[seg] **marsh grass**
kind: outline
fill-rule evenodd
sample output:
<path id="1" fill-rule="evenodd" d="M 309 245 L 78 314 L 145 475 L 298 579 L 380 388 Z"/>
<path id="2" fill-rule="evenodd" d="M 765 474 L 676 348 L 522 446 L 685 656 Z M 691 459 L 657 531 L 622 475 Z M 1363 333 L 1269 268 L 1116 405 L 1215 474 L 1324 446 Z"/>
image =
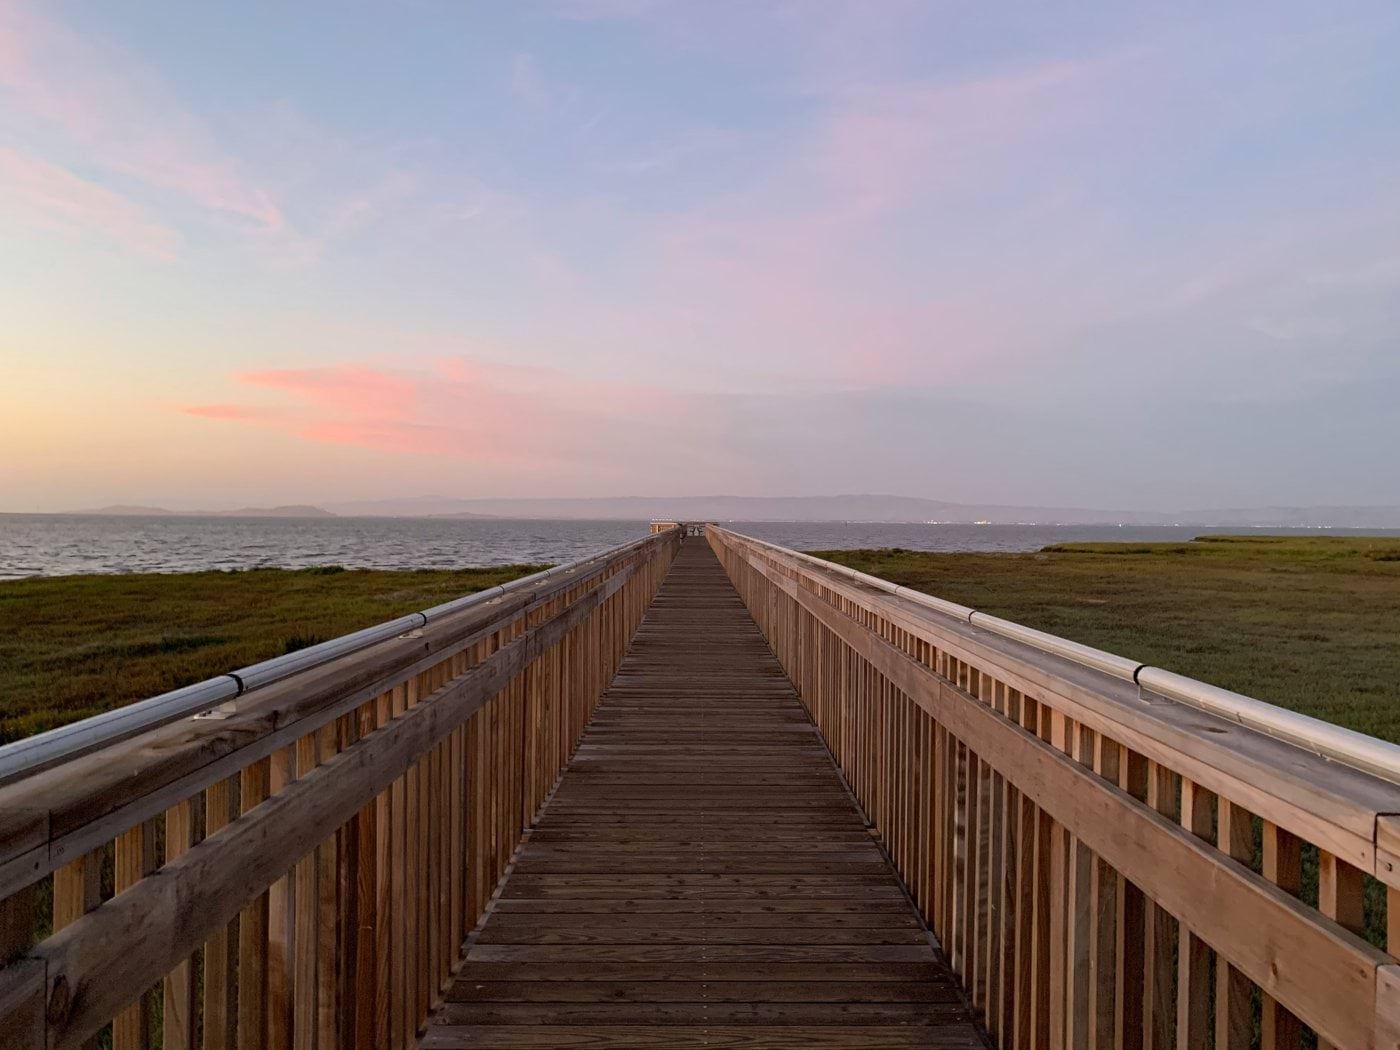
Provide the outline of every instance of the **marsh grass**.
<path id="1" fill-rule="evenodd" d="M 1400 538 L 1250 536 L 1202 536 L 1187 544 L 1058 544 L 1030 554 L 932 553 L 893 549 L 812 552 L 819 556 L 952 601 L 1236 691 L 1393 742 L 1400 742 Z M 1387 945 L 1385 886 L 1368 875 L 1364 879 L 1365 933 L 1378 948 Z M 1316 907 L 1318 890 L 1317 848 L 1304 846 L 1301 897 Z M 1255 820 L 1257 871 L 1261 832 Z"/>
<path id="2" fill-rule="evenodd" d="M 246 571 L 34 578 L 0 583 L 0 742 L 5 742 L 101 712 L 264 659 L 294 652 L 319 642 L 537 571 L 541 566 L 524 566 L 448 571 L 369 571 L 330 566 L 301 570 L 258 569 Z"/>
<path id="3" fill-rule="evenodd" d="M 1248 536 L 1204 536 L 1189 543 L 1131 544 L 1058 544 L 1034 553 L 932 553 L 893 549 L 813 552 L 819 556 L 975 608 L 1395 742 L 1400 742 L 1400 538 Z"/>

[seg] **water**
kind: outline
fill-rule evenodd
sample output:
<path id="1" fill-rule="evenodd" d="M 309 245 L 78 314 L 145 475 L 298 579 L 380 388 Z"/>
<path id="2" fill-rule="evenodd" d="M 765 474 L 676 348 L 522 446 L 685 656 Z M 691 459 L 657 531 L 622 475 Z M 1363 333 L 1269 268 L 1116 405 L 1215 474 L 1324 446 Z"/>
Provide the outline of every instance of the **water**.
<path id="1" fill-rule="evenodd" d="M 335 564 L 353 568 L 449 568 L 534 562 L 560 563 L 593 554 L 648 533 L 646 521 L 472 520 L 393 518 L 218 518 L 0 514 L 0 580 L 37 575 L 186 571 L 264 567 L 302 567 Z M 875 523 L 739 522 L 729 528 L 797 549 L 896 547 L 935 551 L 1032 551 L 1051 543 L 1085 541 L 1183 541 L 1212 530 L 1199 527 L 879 524 Z M 1400 535 L 1400 530 L 1325 530 L 1328 535 Z M 1320 531 L 1273 529 L 1272 533 L 1315 535 Z"/>
<path id="2" fill-rule="evenodd" d="M 629 541 L 649 532 L 646 521 L 551 521 L 384 518 L 271 518 L 129 517 L 64 515 L 0 515 L 0 579 L 39 575 L 189 571 L 265 567 L 297 568 L 337 564 L 348 568 L 441 569 L 474 566 L 571 561 Z"/>

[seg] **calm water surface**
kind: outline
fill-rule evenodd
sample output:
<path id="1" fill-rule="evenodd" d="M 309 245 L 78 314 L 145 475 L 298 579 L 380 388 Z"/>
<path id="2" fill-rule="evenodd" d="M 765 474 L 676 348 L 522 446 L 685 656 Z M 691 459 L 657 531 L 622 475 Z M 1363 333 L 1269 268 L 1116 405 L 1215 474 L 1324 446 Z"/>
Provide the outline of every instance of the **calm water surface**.
<path id="1" fill-rule="evenodd" d="M 449 568 L 534 562 L 560 563 L 593 554 L 648 533 L 646 521 L 468 520 L 396 518 L 261 518 L 129 517 L 0 514 L 0 578 L 91 573 L 171 572 L 262 567 L 292 568 L 336 564 L 351 568 Z M 729 522 L 732 529 L 797 549 L 896 547 L 935 551 L 1031 551 L 1050 543 L 1081 541 L 1182 541 L 1212 530 L 1193 527 L 870 524 L 866 523 Z M 1320 530 L 1268 530 L 1314 536 Z M 1351 530 L 1326 530 L 1326 534 L 1349 534 Z"/>

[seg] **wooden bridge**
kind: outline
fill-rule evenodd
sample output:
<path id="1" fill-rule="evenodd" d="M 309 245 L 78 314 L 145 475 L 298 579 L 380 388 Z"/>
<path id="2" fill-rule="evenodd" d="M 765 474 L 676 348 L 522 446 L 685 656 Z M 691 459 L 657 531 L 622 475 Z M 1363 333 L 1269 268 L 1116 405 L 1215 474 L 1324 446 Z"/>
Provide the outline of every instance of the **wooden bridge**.
<path id="1" fill-rule="evenodd" d="M 708 546 L 684 545 L 565 774 L 472 938 L 445 1008 L 429 1029 L 424 1047 L 551 1046 L 977 1047 L 982 1045 L 930 936 L 844 784 L 789 682 Z"/>
<path id="2" fill-rule="evenodd" d="M 1202 1047 L 1400 1047 L 1400 851 L 1400 797 L 1386 744 L 1340 738 L 1243 699 L 1174 697 L 1164 674 L 997 622 L 717 528 L 670 530 L 473 602 L 426 611 L 406 628 L 275 676 L 238 675 L 238 695 L 206 717 L 179 717 L 36 766 L 0 789 L 0 1048 L 663 1047 Z"/>

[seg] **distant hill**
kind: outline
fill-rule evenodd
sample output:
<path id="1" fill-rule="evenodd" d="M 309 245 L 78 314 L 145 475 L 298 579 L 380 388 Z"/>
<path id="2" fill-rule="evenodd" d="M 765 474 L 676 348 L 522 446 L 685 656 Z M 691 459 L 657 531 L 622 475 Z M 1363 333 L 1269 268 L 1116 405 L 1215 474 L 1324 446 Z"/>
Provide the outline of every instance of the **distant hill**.
<path id="1" fill-rule="evenodd" d="M 328 504 L 328 509 L 340 516 L 402 517 L 483 518 L 493 517 L 493 515 L 472 511 L 469 506 L 473 501 L 455 497 L 428 495 L 407 498 L 354 501 Z"/>
<path id="2" fill-rule="evenodd" d="M 545 498 L 463 498 L 434 495 L 417 497 L 332 503 L 327 506 L 291 505 L 212 511 L 177 511 L 154 506 L 116 505 L 76 512 L 95 515 L 290 518 L 320 518 L 341 516 L 412 517 L 459 520 L 490 519 L 638 520 L 657 519 L 747 521 L 925 523 L 963 524 L 974 523 L 1061 525 L 1178 525 L 1208 528 L 1329 527 L 1363 529 L 1400 529 L 1400 506 L 1291 506 L 1164 511 L 1128 511 L 1107 509 L 963 503 L 890 495 L 849 494 L 832 496 L 761 497 L 736 496 Z"/>
<path id="3" fill-rule="evenodd" d="M 136 505 L 111 505 L 105 507 L 73 511 L 74 514 L 89 515 L 120 516 L 167 516 L 175 513 L 164 508 Z"/>
<path id="4" fill-rule="evenodd" d="M 97 516 L 171 516 L 194 517 L 244 517 L 267 518 L 327 518 L 337 516 L 326 510 L 312 505 L 285 505 L 270 507 L 249 507 L 230 510 L 172 510 L 165 508 L 134 505 L 112 505 L 106 507 L 76 511 L 72 513 Z"/>
<path id="5" fill-rule="evenodd" d="M 901 523 L 1097 524 L 1182 525 L 1204 527 L 1289 527 L 1400 528 L 1400 506 L 1348 507 L 1337 506 L 1169 511 L 1129 511 L 1109 509 L 996 504 L 972 504 L 890 495 L 851 494 L 831 496 L 789 497 L 749 497 L 745 496 L 548 498 L 463 498 L 431 496 L 329 505 L 338 514 L 459 518 L 502 518 L 626 520 L 667 519 L 735 521 L 847 521 Z"/>

